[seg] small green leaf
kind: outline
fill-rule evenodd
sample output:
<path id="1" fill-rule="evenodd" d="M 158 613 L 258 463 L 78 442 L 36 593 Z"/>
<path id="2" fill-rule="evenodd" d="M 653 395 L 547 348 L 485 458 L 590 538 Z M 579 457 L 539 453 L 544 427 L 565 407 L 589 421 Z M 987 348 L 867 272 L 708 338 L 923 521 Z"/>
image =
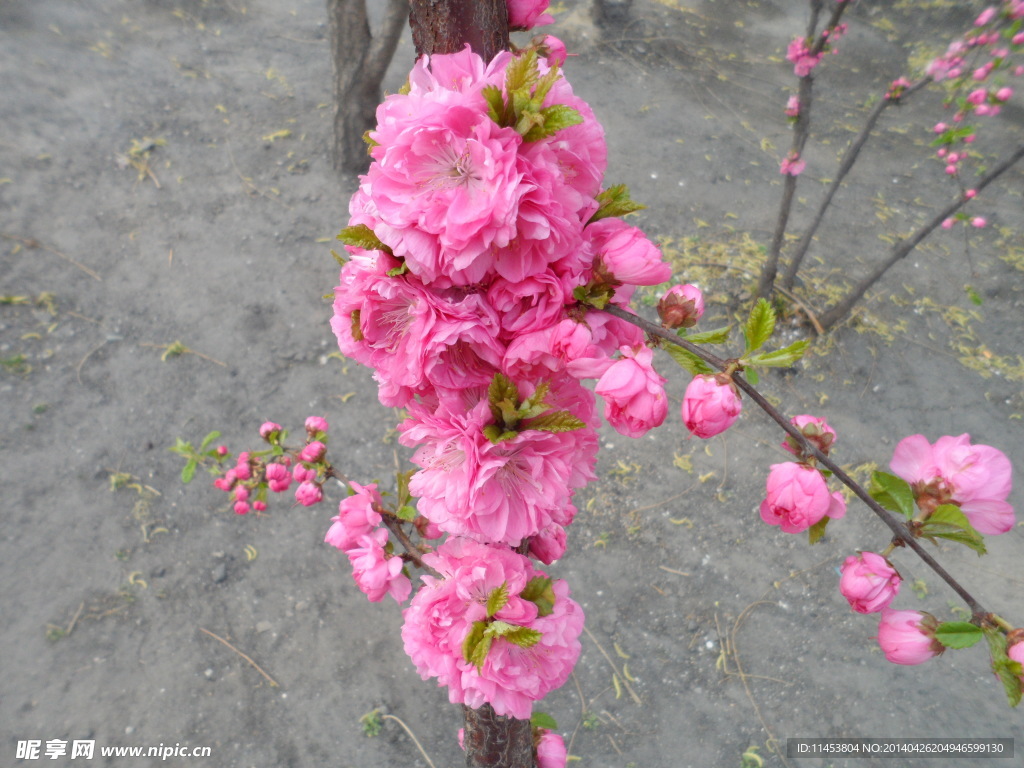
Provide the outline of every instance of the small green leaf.
<path id="1" fill-rule="evenodd" d="M 362 248 L 366 250 L 380 250 L 390 254 L 392 253 L 391 249 L 381 241 L 368 226 L 364 224 L 350 226 L 345 228 L 338 234 L 337 239 L 350 246 Z"/>
<path id="2" fill-rule="evenodd" d="M 486 603 L 487 617 L 491 618 L 499 611 L 506 606 L 510 598 L 507 582 L 504 582 L 501 586 L 494 589 L 488 597 Z"/>
<path id="3" fill-rule="evenodd" d="M 519 433 L 513 430 L 504 430 L 497 425 L 492 424 L 484 427 L 482 431 L 484 435 L 492 444 L 496 444 L 516 438 Z"/>
<path id="4" fill-rule="evenodd" d="M 568 411 L 563 410 L 543 414 L 523 422 L 521 428 L 526 429 L 556 433 L 578 430 L 583 428 L 587 425 L 581 420 Z"/>
<path id="5" fill-rule="evenodd" d="M 969 647 L 981 640 L 983 636 L 982 628 L 968 622 L 956 621 L 954 622 L 944 622 L 939 624 L 935 631 L 935 638 L 946 647 L 957 649 Z"/>
<path id="6" fill-rule="evenodd" d="M 186 464 L 181 473 L 181 481 L 185 484 L 190 483 L 195 474 L 197 466 L 197 461 L 194 459 L 190 459 Z"/>
<path id="7" fill-rule="evenodd" d="M 761 348 L 773 333 L 775 325 L 775 312 L 770 303 L 765 298 L 759 298 L 753 307 L 745 327 L 746 343 L 746 351 L 751 352 Z"/>
<path id="8" fill-rule="evenodd" d="M 537 65 L 537 56 L 535 50 L 528 50 L 525 54 L 514 58 L 506 68 L 506 90 L 510 93 L 517 90 L 529 89 L 536 84 L 539 78 L 539 73 Z"/>
<path id="9" fill-rule="evenodd" d="M 930 538 L 937 537 L 962 543 L 981 555 L 987 552 L 983 536 L 970 523 L 959 507 L 951 504 L 943 504 L 938 507 L 921 526 L 921 535 Z"/>
<path id="10" fill-rule="evenodd" d="M 984 303 L 982 298 L 975 288 L 970 285 L 965 285 L 965 291 L 970 301 L 975 305 L 980 306 Z"/>
<path id="11" fill-rule="evenodd" d="M 745 365 L 765 367 L 790 367 L 802 358 L 810 344 L 809 340 L 800 340 L 788 346 L 778 350 L 753 356 L 744 361 Z"/>
<path id="12" fill-rule="evenodd" d="M 417 516 L 417 511 L 415 507 L 408 505 L 402 505 L 397 509 L 395 513 L 398 518 L 402 520 L 412 522 Z"/>
<path id="13" fill-rule="evenodd" d="M 390 277 L 395 277 L 400 276 L 406 274 L 409 270 L 406 262 L 402 261 L 400 265 L 386 271 L 386 275 Z"/>
<path id="14" fill-rule="evenodd" d="M 870 495 L 885 509 L 902 514 L 909 520 L 914 516 L 915 504 L 914 494 L 909 484 L 901 478 L 894 475 L 875 470 L 872 474 L 869 490 Z"/>
<path id="15" fill-rule="evenodd" d="M 747 380 L 751 385 L 756 386 L 759 384 L 759 374 L 755 368 L 751 368 L 744 371 L 744 375 Z"/>
<path id="16" fill-rule="evenodd" d="M 541 728 L 553 731 L 558 731 L 558 724 L 552 716 L 544 712 L 534 711 L 531 715 L 531 726 L 534 728 Z"/>
<path id="17" fill-rule="evenodd" d="M 825 534 L 825 530 L 830 518 L 826 515 L 817 523 L 812 526 L 809 530 L 809 544 L 813 545 L 823 538 Z"/>
<path id="18" fill-rule="evenodd" d="M 499 125 L 507 128 L 506 103 L 501 88 L 493 85 L 489 85 L 482 88 L 482 93 L 488 105 L 488 113 L 490 118 Z"/>
<path id="19" fill-rule="evenodd" d="M 221 432 L 214 430 L 207 434 L 202 441 L 198 450 L 201 452 L 205 450 L 212 442 L 221 436 Z"/>
<path id="20" fill-rule="evenodd" d="M 693 375 L 705 375 L 714 373 L 713 369 L 706 363 L 689 350 L 673 345 L 669 345 L 666 349 L 670 356 L 683 368 Z"/>
<path id="21" fill-rule="evenodd" d="M 540 110 L 539 115 L 542 119 L 540 123 L 534 126 L 523 135 L 523 139 L 528 142 L 540 140 L 552 136 L 564 128 L 583 123 L 583 118 L 579 111 L 567 105 L 556 104 Z"/>
<path id="22" fill-rule="evenodd" d="M 503 634 L 504 639 L 522 648 L 529 648 L 537 644 L 542 637 L 542 633 L 538 630 L 528 627 L 522 626 L 518 626 Z"/>
<path id="23" fill-rule="evenodd" d="M 475 665 L 478 669 L 482 667 L 492 642 L 492 636 L 487 634 L 488 624 L 483 621 L 476 621 L 464 640 L 462 649 L 463 657 L 466 661 Z"/>
<path id="24" fill-rule="evenodd" d="M 624 184 L 611 187 L 602 191 L 597 195 L 596 200 L 599 204 L 599 208 L 592 216 L 587 223 L 589 224 L 604 218 L 627 215 L 636 211 L 646 208 L 646 206 L 632 200 L 627 186 Z"/>
<path id="25" fill-rule="evenodd" d="M 553 612 L 554 604 L 556 598 L 553 590 L 551 578 L 538 576 L 530 580 L 521 594 L 521 598 L 534 603 L 538 609 L 538 615 L 542 617 L 549 615 Z"/>
<path id="26" fill-rule="evenodd" d="M 731 326 L 726 326 L 717 329 L 696 333 L 688 334 L 684 334 L 684 329 L 680 330 L 679 335 L 688 341 L 695 344 L 722 344 L 727 342 L 730 336 Z"/>
<path id="27" fill-rule="evenodd" d="M 546 381 L 539 384 L 532 395 L 522 402 L 518 409 L 518 414 L 519 418 L 532 418 L 548 411 L 552 406 L 546 403 L 545 400 L 550 390 L 550 384 Z"/>
<path id="28" fill-rule="evenodd" d="M 989 646 L 993 671 L 1003 684 L 1010 706 L 1015 707 L 1020 703 L 1022 695 L 1022 686 L 1020 677 L 1024 672 L 1020 663 L 1012 660 L 1007 656 L 1007 644 L 1005 636 L 996 628 L 987 628 L 983 631 Z"/>

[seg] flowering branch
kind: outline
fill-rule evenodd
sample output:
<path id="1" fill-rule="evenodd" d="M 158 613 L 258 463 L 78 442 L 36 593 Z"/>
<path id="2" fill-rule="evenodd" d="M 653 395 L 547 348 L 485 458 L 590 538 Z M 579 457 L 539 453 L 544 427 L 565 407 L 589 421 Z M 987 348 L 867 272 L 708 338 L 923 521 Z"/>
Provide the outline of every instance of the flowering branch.
<path id="1" fill-rule="evenodd" d="M 742 377 L 733 375 L 732 381 L 791 437 L 795 439 L 806 453 L 812 456 L 835 475 L 837 479 L 853 491 L 891 530 L 898 541 L 914 550 L 917 555 L 958 594 L 971 609 L 973 618 L 979 622 L 988 616 L 988 611 L 925 550 L 918 540 L 907 532 L 906 526 L 874 500 L 866 489 L 852 478 L 825 454 L 763 397 L 757 389 Z M 723 372 L 731 368 L 735 369 L 735 361 L 724 360 L 668 330 L 618 307 L 609 304 L 603 311 L 640 328 L 649 334 L 681 347 L 696 355 L 713 367 Z"/>

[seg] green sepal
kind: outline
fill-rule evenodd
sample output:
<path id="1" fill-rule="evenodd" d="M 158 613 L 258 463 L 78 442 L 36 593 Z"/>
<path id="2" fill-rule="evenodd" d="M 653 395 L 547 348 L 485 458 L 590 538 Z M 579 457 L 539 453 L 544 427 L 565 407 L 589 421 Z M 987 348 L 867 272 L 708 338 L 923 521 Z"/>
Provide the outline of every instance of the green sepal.
<path id="1" fill-rule="evenodd" d="M 572 431 L 584 428 L 587 424 L 567 411 L 563 410 L 543 414 L 523 422 L 521 428 L 554 433 Z"/>
<path id="2" fill-rule="evenodd" d="M 696 355 L 688 350 L 674 345 L 667 346 L 668 354 L 684 369 L 693 375 L 705 375 L 714 373 L 713 369 L 706 363 Z"/>
<path id="3" fill-rule="evenodd" d="M 558 724 L 552 716 L 543 712 L 535 711 L 531 713 L 531 728 L 540 728 L 552 731 L 558 731 Z"/>
<path id="4" fill-rule="evenodd" d="M 813 545 L 824 538 L 826 527 L 830 519 L 827 515 L 808 529 L 809 544 Z"/>
<path id="5" fill-rule="evenodd" d="M 746 352 L 752 352 L 762 347 L 771 336 L 775 326 L 775 312 L 770 303 L 765 298 L 759 298 L 751 310 L 750 315 L 745 326 Z"/>
<path id="6" fill-rule="evenodd" d="M 631 199 L 628 187 L 624 184 L 613 186 L 600 192 L 595 199 L 599 204 L 598 209 L 587 222 L 587 225 L 604 218 L 613 217 L 621 217 L 646 208 L 646 206 Z"/>
<path id="7" fill-rule="evenodd" d="M 579 111 L 568 105 L 557 104 L 541 109 L 538 114 L 541 119 L 523 135 L 524 141 L 530 142 L 550 137 L 564 128 L 583 123 L 583 118 Z"/>
<path id="8" fill-rule="evenodd" d="M 553 580 L 548 577 L 538 576 L 530 580 L 520 595 L 522 599 L 532 602 L 537 606 L 539 616 L 543 617 L 552 614 L 556 597 L 553 590 Z"/>
<path id="9" fill-rule="evenodd" d="M 337 239 L 341 241 L 346 245 L 362 248 L 366 250 L 380 250 L 392 255 L 392 249 L 382 242 L 366 224 L 360 224 L 344 228 L 337 236 Z"/>
<path id="10" fill-rule="evenodd" d="M 221 436 L 221 431 L 214 430 L 207 434 L 204 438 L 199 447 L 199 452 L 205 451 L 212 442 Z"/>
<path id="11" fill-rule="evenodd" d="M 989 646 L 993 671 L 1003 684 L 1010 706 L 1015 707 L 1020 703 L 1022 694 L 1021 674 L 1024 674 L 1024 669 L 1020 663 L 1010 659 L 1007 655 L 1007 644 L 1005 636 L 996 628 L 987 628 L 983 631 Z"/>
<path id="12" fill-rule="evenodd" d="M 800 340 L 781 349 L 747 358 L 743 361 L 745 365 L 765 367 L 790 367 L 802 358 L 810 344 L 809 340 Z"/>
<path id="13" fill-rule="evenodd" d="M 907 519 L 911 519 L 915 513 L 915 501 L 913 492 L 909 484 L 903 479 L 891 474 L 875 470 L 872 474 L 869 489 L 870 496 L 886 509 L 903 514 Z"/>
<path id="14" fill-rule="evenodd" d="M 403 260 L 399 266 L 393 268 L 386 271 L 386 275 L 390 277 L 395 277 L 400 276 L 405 274 L 409 271 L 408 268 L 407 263 Z"/>
<path id="15" fill-rule="evenodd" d="M 493 590 L 488 596 L 486 604 L 487 616 L 489 618 L 493 617 L 497 612 L 506 606 L 510 598 L 507 582 L 503 582 L 503 584 Z"/>
<path id="16" fill-rule="evenodd" d="M 982 639 L 984 633 L 981 628 L 968 622 L 954 621 L 940 623 L 935 631 L 935 638 L 945 647 L 957 649 L 970 647 Z"/>
<path id="17" fill-rule="evenodd" d="M 935 510 L 921 526 L 921 535 L 930 538 L 942 538 L 962 543 L 981 555 L 987 552 L 983 536 L 971 524 L 959 507 L 951 504 L 944 504 L 939 506 Z"/>
<path id="18" fill-rule="evenodd" d="M 395 512 L 395 514 L 399 519 L 410 522 L 414 521 L 418 514 L 416 508 L 409 505 L 401 505 Z"/>
<path id="19" fill-rule="evenodd" d="M 727 342 L 730 336 L 731 326 L 726 326 L 717 329 L 689 334 L 685 334 L 685 329 L 680 329 L 678 335 L 690 342 L 696 344 L 722 344 Z"/>
<path id="20" fill-rule="evenodd" d="M 379 143 L 370 136 L 372 129 L 367 129 L 362 135 L 362 139 L 367 145 L 367 152 L 380 145 Z"/>
<path id="21" fill-rule="evenodd" d="M 198 465 L 198 462 L 194 459 L 190 459 L 183 468 L 181 472 L 181 481 L 185 484 L 190 483 L 194 476 Z"/>
<path id="22" fill-rule="evenodd" d="M 347 259 L 346 259 L 333 249 L 330 249 L 330 253 L 336 262 L 340 267 L 344 267 L 347 263 Z M 334 294 L 331 294 L 332 299 Z"/>

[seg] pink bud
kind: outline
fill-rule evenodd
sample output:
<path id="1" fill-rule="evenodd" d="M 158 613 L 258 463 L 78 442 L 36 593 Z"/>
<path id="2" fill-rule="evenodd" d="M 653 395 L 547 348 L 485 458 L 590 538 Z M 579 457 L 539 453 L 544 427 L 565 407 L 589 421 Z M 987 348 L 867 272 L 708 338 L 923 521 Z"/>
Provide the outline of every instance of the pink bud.
<path id="1" fill-rule="evenodd" d="M 700 289 L 691 284 L 672 286 L 664 295 L 659 302 L 657 310 L 664 327 L 671 329 L 692 327 L 700 320 L 705 310 L 704 298 Z"/>
<path id="2" fill-rule="evenodd" d="M 295 493 L 295 497 L 298 503 L 304 506 L 311 506 L 322 500 L 322 490 L 320 486 L 313 482 L 305 481 L 298 486 Z"/>
<path id="3" fill-rule="evenodd" d="M 807 465 L 793 462 L 772 465 L 767 481 L 766 499 L 761 503 L 760 512 L 762 519 L 770 525 L 779 525 L 785 533 L 799 533 L 815 525 L 834 508 L 836 517 L 841 517 L 845 512 L 845 505 L 830 494 L 825 479 L 818 470 Z"/>
<path id="4" fill-rule="evenodd" d="M 887 607 L 899 592 L 901 578 L 886 558 L 871 552 L 864 552 L 856 556 L 847 557 L 841 568 L 840 591 L 850 604 L 854 611 L 861 613 L 871 613 L 878 612 Z"/>
<path id="5" fill-rule="evenodd" d="M 686 390 L 681 409 L 681 418 L 690 432 L 700 438 L 707 439 L 723 432 L 733 424 L 741 413 L 742 405 L 739 395 L 731 381 L 720 383 L 716 375 L 698 375 L 691 381 Z"/>
<path id="6" fill-rule="evenodd" d="M 911 610 L 900 611 L 884 608 L 879 626 L 878 641 L 883 653 L 890 662 L 903 665 L 913 665 L 922 663 L 942 653 L 945 648 L 933 636 L 938 623 L 934 616 L 928 613 Z"/>
<path id="7" fill-rule="evenodd" d="M 661 425 L 666 417 L 668 401 L 664 390 L 665 378 L 659 375 L 653 367 L 653 351 L 642 345 L 635 349 L 628 346 L 620 347 L 621 358 L 615 361 L 600 377 L 594 391 L 605 400 L 605 418 L 612 427 L 627 437 L 640 437 L 651 429 Z"/>
<path id="8" fill-rule="evenodd" d="M 257 500 L 252 503 L 252 509 L 258 512 L 262 512 L 266 510 L 266 504 L 262 501 Z"/>
<path id="9" fill-rule="evenodd" d="M 267 421 L 262 424 L 259 431 L 261 438 L 269 441 L 274 433 L 280 433 L 282 429 L 281 425 L 270 421 Z"/>
<path id="10" fill-rule="evenodd" d="M 316 416 L 310 416 L 305 421 L 305 428 L 308 434 L 315 435 L 319 432 L 328 433 L 328 423 L 325 418 Z"/>
<path id="11" fill-rule="evenodd" d="M 324 456 L 326 452 L 326 447 L 321 441 L 313 441 L 303 448 L 299 455 L 300 461 L 315 463 L 319 462 Z"/>
<path id="12" fill-rule="evenodd" d="M 947 230 L 952 228 L 954 224 L 955 220 L 952 218 L 946 218 L 941 224 L 942 228 Z"/>
<path id="13" fill-rule="evenodd" d="M 1020 65 L 1015 68 L 1013 74 L 1016 76 L 1020 76 L 1024 75 L 1024 65 Z"/>
<path id="14" fill-rule="evenodd" d="M 946 123 L 940 122 L 935 125 L 933 129 L 935 133 L 942 133 L 946 131 L 948 127 Z"/>
<path id="15" fill-rule="evenodd" d="M 234 497 L 236 501 L 248 501 L 250 491 L 246 486 L 242 485 L 237 485 L 234 490 Z"/>
<path id="16" fill-rule="evenodd" d="M 948 154 L 948 150 L 945 148 L 940 148 L 936 153 L 939 158 L 944 158 Z"/>
<path id="17" fill-rule="evenodd" d="M 1009 87 L 1003 87 L 996 92 L 995 97 L 998 101 L 1004 102 L 1008 100 L 1012 97 L 1013 93 L 1013 89 Z"/>
<path id="18" fill-rule="evenodd" d="M 973 199 L 977 194 L 977 189 L 969 189 L 965 191 L 964 195 L 966 199 Z"/>
<path id="19" fill-rule="evenodd" d="M 250 452 L 243 452 L 239 454 L 234 471 L 239 480 L 247 480 L 251 478 L 251 468 L 249 462 Z"/>
<path id="20" fill-rule="evenodd" d="M 272 492 L 279 493 L 286 490 L 290 487 L 292 480 L 291 474 L 287 467 L 280 463 L 272 463 L 267 465 L 266 470 L 266 477 L 269 487 Z"/>
<path id="21" fill-rule="evenodd" d="M 986 226 L 987 222 L 985 218 L 978 216 L 980 217 L 973 217 L 970 222 L 971 226 L 978 228 L 983 228 Z"/>
<path id="22" fill-rule="evenodd" d="M 562 66 L 568 56 L 565 44 L 559 39 L 551 35 L 545 35 L 543 38 L 543 47 L 547 52 L 546 57 L 550 66 Z"/>
<path id="23" fill-rule="evenodd" d="M 1017 46 L 1024 45 L 1024 32 L 1022 32 L 1017 34 L 1012 38 L 1011 42 Z"/>
<path id="24" fill-rule="evenodd" d="M 987 100 L 988 94 L 987 90 L 983 88 L 978 88 L 970 92 L 966 98 L 967 103 L 975 105 L 979 105 L 984 103 Z"/>
<path id="25" fill-rule="evenodd" d="M 217 454 L 222 457 L 227 455 L 228 451 L 227 447 L 224 445 L 219 445 L 216 450 Z"/>
<path id="26" fill-rule="evenodd" d="M 800 112 L 800 104 L 798 96 L 794 95 L 789 96 L 785 110 L 785 114 L 789 117 L 794 118 L 798 117 Z"/>
<path id="27" fill-rule="evenodd" d="M 962 140 L 965 143 L 970 144 L 974 142 L 976 138 L 976 134 L 973 133 L 963 137 Z"/>
<path id="28" fill-rule="evenodd" d="M 1007 650 L 1007 656 L 1012 660 L 1024 665 L 1024 641 L 1020 640 L 1014 641 L 1015 637 L 1019 637 L 1022 633 L 1021 629 L 1017 629 L 1010 632 L 1007 640 L 1011 643 Z M 1024 675 L 1022 675 L 1021 680 L 1024 684 Z"/>
<path id="29" fill-rule="evenodd" d="M 299 483 L 305 482 L 316 478 L 316 471 L 308 468 L 299 462 L 292 470 L 292 475 L 295 481 Z"/>
<path id="30" fill-rule="evenodd" d="M 984 26 L 990 23 L 996 15 L 997 11 L 996 7 L 988 7 L 977 17 L 974 23 L 974 26 L 979 27 Z"/>
<path id="31" fill-rule="evenodd" d="M 947 165 L 945 168 L 945 173 L 948 175 L 956 175 L 957 169 L 955 165 Z"/>
<path id="32" fill-rule="evenodd" d="M 233 508 L 235 513 L 239 515 L 245 515 L 250 511 L 250 507 L 248 503 L 244 501 L 239 501 L 235 503 Z"/>
<path id="33" fill-rule="evenodd" d="M 541 736 L 536 745 L 536 760 L 537 768 L 565 768 L 567 761 L 567 750 L 561 735 L 541 728 Z"/>

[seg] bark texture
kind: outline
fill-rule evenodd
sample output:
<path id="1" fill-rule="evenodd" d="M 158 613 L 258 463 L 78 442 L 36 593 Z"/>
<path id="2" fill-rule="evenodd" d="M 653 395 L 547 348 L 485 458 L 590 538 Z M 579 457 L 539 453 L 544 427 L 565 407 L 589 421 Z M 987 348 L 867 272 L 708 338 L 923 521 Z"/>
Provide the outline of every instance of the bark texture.
<path id="1" fill-rule="evenodd" d="M 531 722 L 497 715 L 489 704 L 475 710 L 464 706 L 465 718 L 464 742 L 467 757 L 466 768 L 534 768 Z"/>
<path id="2" fill-rule="evenodd" d="M 366 0 L 327 0 L 329 37 L 334 77 L 334 137 L 332 149 L 332 159 L 335 169 L 352 172 L 365 171 L 369 162 L 362 134 L 374 126 L 376 108 L 382 99 L 381 84 L 404 26 L 408 11 L 408 0 L 388 0 L 384 19 L 376 35 L 372 35 L 367 13 Z"/>
<path id="3" fill-rule="evenodd" d="M 411 0 L 411 18 L 413 40 L 417 55 L 436 53 L 454 53 L 462 50 L 467 43 L 486 61 L 490 61 L 498 52 L 509 49 L 509 36 L 506 0 Z"/>

